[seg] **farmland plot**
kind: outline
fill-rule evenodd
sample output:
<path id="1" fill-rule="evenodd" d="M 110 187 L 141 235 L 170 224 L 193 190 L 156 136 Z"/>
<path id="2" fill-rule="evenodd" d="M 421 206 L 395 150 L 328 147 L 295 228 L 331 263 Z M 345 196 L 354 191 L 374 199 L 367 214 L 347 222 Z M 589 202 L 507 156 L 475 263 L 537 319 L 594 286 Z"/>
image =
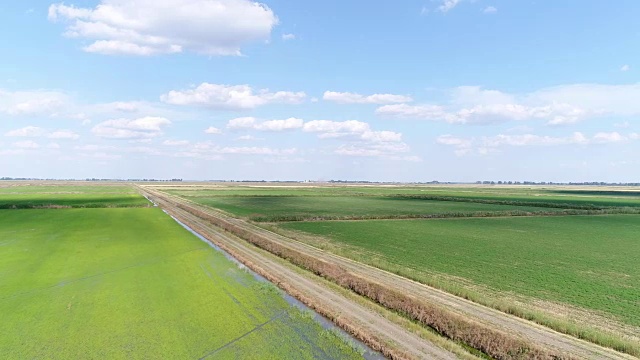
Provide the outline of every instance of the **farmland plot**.
<path id="1" fill-rule="evenodd" d="M 7 358 L 224 358 L 315 358 L 336 359 L 361 357 L 360 353 L 332 332 L 325 330 L 307 314 L 290 305 L 272 285 L 259 281 L 181 227 L 158 208 L 124 209 L 0 210 L 0 334 L 0 347 Z"/>

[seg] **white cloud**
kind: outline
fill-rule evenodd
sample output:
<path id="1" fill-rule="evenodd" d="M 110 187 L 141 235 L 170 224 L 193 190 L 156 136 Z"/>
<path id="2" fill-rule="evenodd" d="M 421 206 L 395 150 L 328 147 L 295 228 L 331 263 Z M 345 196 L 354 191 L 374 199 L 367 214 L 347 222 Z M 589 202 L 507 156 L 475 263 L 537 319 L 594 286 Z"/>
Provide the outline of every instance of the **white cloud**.
<path id="1" fill-rule="evenodd" d="M 211 126 L 206 129 L 203 131 L 207 134 L 221 134 L 222 132 L 221 130 L 215 127 Z"/>
<path id="2" fill-rule="evenodd" d="M 282 35 L 282 39 L 286 41 L 289 40 L 293 40 L 297 37 L 293 34 L 287 33 Z"/>
<path id="3" fill-rule="evenodd" d="M 384 157 L 409 152 L 410 150 L 409 145 L 402 143 L 384 143 L 380 144 L 365 144 L 343 145 L 336 149 L 334 153 L 341 155 L 371 157 Z"/>
<path id="4" fill-rule="evenodd" d="M 259 140 L 259 139 L 251 135 L 244 135 L 237 137 L 236 140 L 245 141 L 250 141 Z"/>
<path id="5" fill-rule="evenodd" d="M 626 65 L 621 66 L 620 71 L 625 72 L 629 71 L 630 70 L 630 66 L 628 64 L 624 64 Z"/>
<path id="6" fill-rule="evenodd" d="M 483 13 L 488 14 L 494 14 L 498 11 L 496 7 L 492 6 L 488 6 L 484 8 Z"/>
<path id="7" fill-rule="evenodd" d="M 596 134 L 595 134 L 593 138 L 593 142 L 601 144 L 626 142 L 629 138 L 626 137 L 617 132 L 600 132 Z"/>
<path id="8" fill-rule="evenodd" d="M 392 142 L 398 142 L 402 141 L 402 134 L 400 133 L 389 131 L 366 131 L 361 135 L 361 139 L 365 141 L 377 143 Z"/>
<path id="9" fill-rule="evenodd" d="M 488 124 L 512 121 L 525 121 L 538 120 L 545 121 L 549 125 L 564 125 L 577 123 L 587 118 L 607 116 L 627 116 L 640 114 L 640 84 L 620 85 L 578 84 L 547 88 L 527 94 L 513 95 L 494 90 L 486 90 L 473 86 L 464 86 L 452 90 L 448 104 L 430 104 L 422 105 L 392 104 L 379 107 L 376 111 L 377 115 L 393 118 L 411 118 L 434 121 L 441 121 L 453 124 Z"/>
<path id="10" fill-rule="evenodd" d="M 326 120 L 313 120 L 304 124 L 303 129 L 306 132 L 321 133 L 320 137 L 337 137 L 352 134 L 361 134 L 367 131 L 370 131 L 370 127 L 368 123 L 355 120 L 350 120 L 341 122 Z"/>
<path id="11" fill-rule="evenodd" d="M 189 144 L 189 141 L 185 140 L 165 140 L 163 143 L 163 145 L 170 146 L 184 146 Z"/>
<path id="12" fill-rule="evenodd" d="M 92 132 L 95 135 L 99 137 L 115 139 L 138 139 L 151 138 L 159 136 L 162 134 L 162 127 L 172 124 L 168 119 L 159 117 L 145 117 L 133 120 L 125 119 L 118 119 L 110 120 L 100 123 L 93 127 Z"/>
<path id="13" fill-rule="evenodd" d="M 36 142 L 29 140 L 25 141 L 22 141 L 13 143 L 13 146 L 17 148 L 26 149 L 38 149 L 40 146 Z"/>
<path id="14" fill-rule="evenodd" d="M 57 130 L 48 135 L 49 138 L 54 139 L 64 139 L 75 140 L 79 138 L 81 136 L 76 133 L 70 130 Z"/>
<path id="15" fill-rule="evenodd" d="M 44 115 L 51 116 L 56 114 L 63 109 L 70 100 L 67 95 L 56 91 L 37 90 L 29 91 L 21 91 L 13 92 L 0 89 L 0 113 L 4 113 L 13 116 L 27 116 Z"/>
<path id="16" fill-rule="evenodd" d="M 224 85 L 203 83 L 194 89 L 178 91 L 174 90 L 161 96 L 161 100 L 166 103 L 176 105 L 195 105 L 208 107 L 214 109 L 231 110 L 252 109 L 264 105 L 272 103 L 293 104 L 300 104 L 306 97 L 305 92 L 293 92 L 285 91 L 271 92 L 267 89 L 263 89 L 256 92 L 249 85 Z"/>
<path id="17" fill-rule="evenodd" d="M 74 140 L 79 138 L 79 135 L 69 130 L 58 130 L 48 134 L 48 131 L 42 128 L 33 126 L 29 126 L 11 131 L 5 133 L 5 136 L 14 137 L 37 137 L 46 136 L 53 139 L 70 139 Z"/>
<path id="18" fill-rule="evenodd" d="M 533 134 L 511 135 L 501 134 L 491 137 L 480 137 L 462 138 L 449 135 L 444 135 L 440 136 L 435 140 L 439 144 L 454 147 L 456 155 L 462 156 L 475 152 L 481 155 L 494 152 L 499 148 L 506 146 L 516 147 L 539 146 L 595 145 L 602 144 L 610 144 L 623 143 L 633 140 L 639 140 L 638 135 L 634 133 L 625 136 L 617 132 L 600 132 L 590 137 L 580 132 L 574 132 L 572 135 L 563 137 L 537 135 Z"/>
<path id="19" fill-rule="evenodd" d="M 57 143 L 52 143 L 54 142 L 47 144 L 47 148 L 52 149 L 59 149 L 62 147 Z"/>
<path id="20" fill-rule="evenodd" d="M 414 101 L 411 97 L 402 95 L 388 94 L 375 94 L 367 96 L 355 93 L 343 92 L 326 91 L 323 96 L 323 100 L 344 104 L 380 104 L 401 103 Z"/>
<path id="21" fill-rule="evenodd" d="M 238 147 L 218 146 L 208 142 L 202 143 L 195 143 L 187 152 L 194 155 L 192 157 L 202 157 L 214 155 L 228 155 L 232 154 L 241 155 L 291 155 L 298 152 L 297 148 L 281 149 L 276 149 L 268 147 Z"/>
<path id="22" fill-rule="evenodd" d="M 459 4 L 460 0 L 443 0 L 441 5 L 438 8 L 438 10 L 444 13 L 448 12 Z"/>
<path id="23" fill-rule="evenodd" d="M 54 22 L 61 21 L 66 23 L 67 27 L 64 35 L 70 38 L 87 39 L 94 42 L 84 48 L 85 51 L 111 55 L 120 54 L 146 56 L 150 55 L 179 53 L 186 51 L 210 55 L 241 55 L 241 47 L 252 42 L 268 40 L 272 29 L 279 22 L 273 11 L 263 4 L 247 0 L 103 0 L 94 8 L 81 8 L 60 3 L 51 5 L 48 14 L 49 20 Z"/>
<path id="24" fill-rule="evenodd" d="M 47 131 L 39 127 L 32 126 L 28 126 L 26 127 L 9 131 L 5 134 L 5 136 L 12 137 L 36 137 L 43 136 L 46 132 Z"/>
<path id="25" fill-rule="evenodd" d="M 227 125 L 227 128 L 232 129 L 249 129 L 261 131 L 281 131 L 299 129 L 303 127 L 304 122 L 302 119 L 294 118 L 290 118 L 283 120 L 275 120 L 259 121 L 252 117 L 243 117 L 230 120 Z"/>

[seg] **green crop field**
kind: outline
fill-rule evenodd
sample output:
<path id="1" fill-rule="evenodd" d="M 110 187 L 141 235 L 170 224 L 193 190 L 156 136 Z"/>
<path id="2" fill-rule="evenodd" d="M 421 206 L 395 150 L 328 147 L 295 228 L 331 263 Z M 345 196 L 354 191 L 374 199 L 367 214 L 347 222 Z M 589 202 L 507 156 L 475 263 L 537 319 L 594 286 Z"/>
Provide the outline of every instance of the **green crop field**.
<path id="1" fill-rule="evenodd" d="M 515 212 L 522 212 L 561 211 L 562 209 L 549 209 L 534 207 L 447 201 L 436 201 L 419 199 L 370 196 L 331 196 L 325 197 L 315 196 L 245 196 L 223 197 L 216 196 L 208 197 L 199 196 L 190 199 L 196 202 L 226 211 L 236 216 L 248 218 L 257 221 L 289 221 L 311 219 L 367 218 L 376 217 L 386 218 L 395 217 L 415 217 L 422 216 L 427 217 L 439 214 L 447 214 L 451 216 L 469 216 L 473 214 L 496 212 L 500 214 L 509 214 Z"/>
<path id="2" fill-rule="evenodd" d="M 165 192 L 193 199 L 219 197 L 264 197 L 268 196 L 291 197 L 303 196 L 313 197 L 392 197 L 421 198 L 427 200 L 442 200 L 468 202 L 478 202 L 525 206 L 571 208 L 640 207 L 640 191 L 624 189 L 588 190 L 577 190 L 568 188 L 552 187 L 497 187 L 427 186 L 302 186 L 295 187 L 274 186 L 238 186 L 167 187 Z"/>
<path id="3" fill-rule="evenodd" d="M 106 209 L 54 209 L 0 210 L 0 346 L 3 358 L 42 358 L 51 359 L 98 358 L 119 359 L 180 358 L 263 359 L 267 358 L 328 359 L 359 358 L 360 354 L 333 332 L 325 330 L 306 313 L 289 304 L 272 285 L 259 281 L 190 233 L 157 208 L 110 208 Z"/>
<path id="4" fill-rule="evenodd" d="M 509 293 L 568 304 L 607 315 L 632 326 L 640 326 L 640 236 L 640 216 L 630 215 L 603 216 L 517 217 L 466 219 L 344 221 L 283 223 L 279 227 L 326 237 L 344 255 L 401 273 L 406 272 L 418 277 L 436 274 L 459 277 L 480 285 L 503 292 L 506 297 Z"/>
<path id="5" fill-rule="evenodd" d="M 104 186 L 79 185 L 71 186 L 26 186 L 12 186 L 0 188 L 0 209 L 65 207 L 78 208 L 123 207 L 143 207 L 152 205 L 145 198 L 140 195 L 131 187 L 122 185 Z"/>

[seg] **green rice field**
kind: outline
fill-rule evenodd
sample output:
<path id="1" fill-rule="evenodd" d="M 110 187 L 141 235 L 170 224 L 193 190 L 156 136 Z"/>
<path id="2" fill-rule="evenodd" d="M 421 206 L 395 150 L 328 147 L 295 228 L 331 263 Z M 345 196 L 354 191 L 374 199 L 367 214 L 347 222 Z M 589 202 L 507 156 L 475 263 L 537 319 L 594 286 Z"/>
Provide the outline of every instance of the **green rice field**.
<path id="1" fill-rule="evenodd" d="M 143 197 L 136 193 L 132 187 L 121 185 L 104 186 L 76 185 L 66 186 L 62 185 L 56 186 L 21 186 L 0 187 L 0 209 L 49 208 L 57 208 L 61 207 L 80 208 L 125 207 L 141 207 L 150 206 L 149 202 Z"/>
<path id="2" fill-rule="evenodd" d="M 225 197 L 213 196 L 211 197 L 195 197 L 191 199 L 198 203 L 220 209 L 236 216 L 248 218 L 257 221 L 291 221 L 327 219 L 382 217 L 380 218 L 423 216 L 427 217 L 439 214 L 447 214 L 451 216 L 461 216 L 482 213 L 495 213 L 505 214 L 516 212 L 524 212 L 559 211 L 563 209 L 550 209 L 528 206 L 505 205 L 447 201 L 438 201 L 408 198 L 402 198 L 371 196 L 348 197 L 344 196 L 313 197 L 303 196 L 243 196 Z"/>
<path id="3" fill-rule="evenodd" d="M 140 359 L 164 358 L 271 359 L 289 358 L 304 359 L 360 359 L 362 354 L 333 331 L 324 329 L 310 314 L 288 303 L 273 285 L 258 280 L 186 230 L 157 208 L 104 208 L 100 209 L 48 209 L 0 210 L 0 339 L 3 358 L 72 359 L 77 358 Z"/>
<path id="4" fill-rule="evenodd" d="M 412 274 L 444 274 L 469 280 L 473 283 L 504 292 L 573 305 L 607 315 L 633 326 L 640 326 L 640 236 L 640 216 L 630 215 L 606 216 L 514 217 L 469 219 L 337 221 L 283 223 L 278 227 L 323 236 L 343 249 L 343 254 L 363 262 L 367 262 L 395 271 L 410 270 Z"/>

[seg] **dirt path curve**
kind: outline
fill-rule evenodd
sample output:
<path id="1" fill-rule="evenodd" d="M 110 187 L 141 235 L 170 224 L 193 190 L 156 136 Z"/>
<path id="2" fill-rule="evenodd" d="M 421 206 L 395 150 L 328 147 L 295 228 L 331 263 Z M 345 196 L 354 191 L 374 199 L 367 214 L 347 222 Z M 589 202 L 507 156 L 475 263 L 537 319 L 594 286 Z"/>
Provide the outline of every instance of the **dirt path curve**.
<path id="1" fill-rule="evenodd" d="M 298 273 L 285 265 L 286 261 L 275 256 L 264 252 L 244 241 L 224 233 L 212 224 L 176 207 L 171 203 L 155 198 L 158 205 L 173 216 L 188 225 L 195 231 L 222 248 L 260 274 L 265 275 L 273 282 L 287 285 L 287 291 L 298 297 L 311 299 L 316 303 L 322 304 L 323 310 L 327 311 L 344 322 L 354 326 L 363 332 L 389 344 L 396 344 L 398 351 L 396 353 L 399 358 L 436 359 L 457 359 L 455 355 L 418 336 L 361 305 L 356 303 L 339 293 L 327 287 L 317 280 Z"/>
<path id="2" fill-rule="evenodd" d="M 467 300 L 389 272 L 336 255 L 284 236 L 272 232 L 236 218 L 230 217 L 211 208 L 165 193 L 160 193 L 173 203 L 180 203 L 193 207 L 250 231 L 266 237 L 270 240 L 295 250 L 300 251 L 331 263 L 335 263 L 353 273 L 364 278 L 370 279 L 387 287 L 419 298 L 424 301 L 444 306 L 449 310 L 489 325 L 494 328 L 516 335 L 543 346 L 580 359 L 638 359 L 629 355 L 617 352 L 555 331 L 537 324 Z"/>

